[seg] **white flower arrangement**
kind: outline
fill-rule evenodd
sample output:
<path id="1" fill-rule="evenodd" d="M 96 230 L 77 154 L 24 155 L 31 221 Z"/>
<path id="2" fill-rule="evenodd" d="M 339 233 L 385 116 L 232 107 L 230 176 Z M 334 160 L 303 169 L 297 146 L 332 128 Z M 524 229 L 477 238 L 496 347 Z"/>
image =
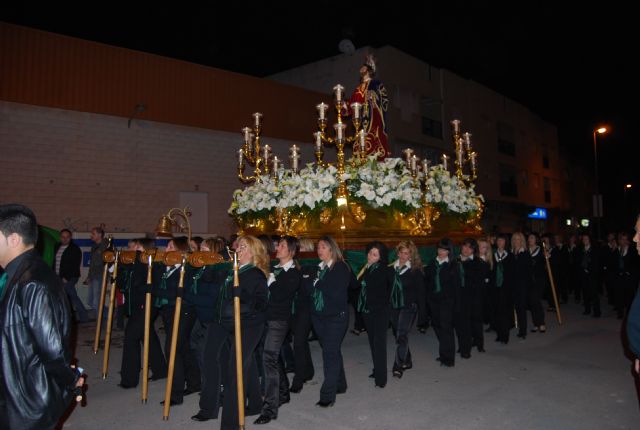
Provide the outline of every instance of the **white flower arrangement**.
<path id="1" fill-rule="evenodd" d="M 285 208 L 301 210 L 312 210 L 324 208 L 334 199 L 334 191 L 338 187 L 337 170 L 334 166 L 322 167 L 310 163 L 297 174 L 284 169 L 278 171 L 278 186 L 272 177 L 263 176 L 261 181 L 234 192 L 232 204 L 228 211 L 232 215 L 245 215 L 253 213 L 265 213 L 278 208 Z M 404 212 L 422 206 L 422 191 L 416 187 L 404 161 L 399 158 L 388 158 L 383 161 L 377 161 L 376 156 L 367 158 L 364 164 L 358 167 L 352 167 L 346 162 L 346 170 L 342 179 L 346 181 L 350 196 L 374 208 L 394 208 Z M 473 184 L 468 186 L 439 165 L 428 169 L 426 200 L 444 210 L 464 216 L 479 211 L 481 202 L 485 201 L 481 195 L 476 194 Z"/>
<path id="2" fill-rule="evenodd" d="M 438 165 L 429 169 L 427 183 L 427 190 L 426 197 L 427 201 L 457 214 L 465 214 L 478 211 L 480 209 L 479 202 L 484 202 L 483 196 L 476 193 L 473 183 L 468 186 L 462 181 L 455 176 L 452 176 L 449 171 L 445 170 L 442 165 Z"/>
<path id="3" fill-rule="evenodd" d="M 348 188 L 353 196 L 363 199 L 374 208 L 381 208 L 393 206 L 400 209 L 419 208 L 421 204 L 421 191 L 413 185 L 413 180 L 404 162 L 398 158 L 386 158 L 383 162 L 377 161 L 376 156 L 370 156 L 364 164 L 359 167 L 351 167 L 347 170 Z"/>
<path id="4" fill-rule="evenodd" d="M 275 208 L 287 208 L 296 207 L 301 209 L 305 207 L 312 210 L 333 199 L 333 192 L 338 184 L 336 177 L 336 168 L 332 166 L 325 168 L 316 166 L 310 163 L 297 174 L 293 174 L 291 170 L 278 170 L 278 186 L 272 177 L 263 176 L 261 182 L 257 182 L 243 189 L 234 190 L 232 203 L 228 213 L 240 215 L 252 212 L 269 211 Z"/>

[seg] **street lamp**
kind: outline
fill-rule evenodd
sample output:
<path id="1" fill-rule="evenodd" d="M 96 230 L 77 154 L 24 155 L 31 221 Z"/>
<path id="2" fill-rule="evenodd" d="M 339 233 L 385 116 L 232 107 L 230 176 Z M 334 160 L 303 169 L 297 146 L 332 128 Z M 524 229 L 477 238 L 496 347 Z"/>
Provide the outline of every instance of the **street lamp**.
<path id="1" fill-rule="evenodd" d="M 597 134 L 604 134 L 609 130 L 605 127 L 600 127 L 593 130 L 594 154 L 595 191 L 594 202 L 594 214 L 597 219 L 597 234 L 596 238 L 599 239 L 601 234 L 601 219 L 603 214 L 602 207 L 602 199 L 599 190 L 598 164 L 597 151 Z"/>

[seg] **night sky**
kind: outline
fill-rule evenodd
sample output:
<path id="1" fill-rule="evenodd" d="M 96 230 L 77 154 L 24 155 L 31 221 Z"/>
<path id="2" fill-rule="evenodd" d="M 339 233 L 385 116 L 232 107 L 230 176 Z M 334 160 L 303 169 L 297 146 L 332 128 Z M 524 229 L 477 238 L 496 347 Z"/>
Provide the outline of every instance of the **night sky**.
<path id="1" fill-rule="evenodd" d="M 544 2 L 511 2 L 507 7 L 489 1 L 463 2 L 417 2 L 410 7 L 408 2 L 387 2 L 374 7 L 364 2 L 305 1 L 301 2 L 264 2 L 255 5 L 237 1 L 238 6 L 169 6 L 103 3 L 87 3 L 85 8 L 65 6 L 59 3 L 43 6 L 27 2 L 22 5 L 0 6 L 0 20 L 81 38 L 158 54 L 256 76 L 263 76 L 338 54 L 338 42 L 349 38 L 356 47 L 392 45 L 437 67 L 443 67 L 492 88 L 521 103 L 558 126 L 560 143 L 574 162 L 584 164 L 590 172 L 593 168 L 593 129 L 599 124 L 607 124 L 613 131 L 598 142 L 601 187 L 605 200 L 605 215 L 628 212 L 627 216 L 609 216 L 606 225 L 628 224 L 639 207 L 640 172 L 635 163 L 639 154 L 635 140 L 632 113 L 640 111 L 635 105 L 638 101 L 637 66 L 632 66 L 638 47 L 637 23 L 626 5 L 610 1 L 592 9 L 582 6 L 560 6 Z M 623 188 L 625 182 L 634 184 L 625 206 Z"/>

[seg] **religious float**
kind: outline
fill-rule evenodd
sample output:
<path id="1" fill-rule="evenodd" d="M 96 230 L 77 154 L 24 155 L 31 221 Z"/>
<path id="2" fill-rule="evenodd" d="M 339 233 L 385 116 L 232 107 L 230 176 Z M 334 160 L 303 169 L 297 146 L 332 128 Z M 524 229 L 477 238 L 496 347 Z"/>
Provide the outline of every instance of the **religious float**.
<path id="1" fill-rule="evenodd" d="M 434 165 L 427 159 L 420 160 L 411 149 L 403 150 L 403 158 L 382 158 L 380 153 L 366 151 L 371 148 L 367 120 L 367 103 L 352 102 L 346 110 L 342 85 L 334 87 L 336 118 L 332 134 L 328 128 L 328 104 L 318 104 L 318 130 L 313 134 L 315 161 L 300 166 L 301 150 L 296 144 L 290 148 L 290 168 L 286 168 L 281 159 L 272 155 L 270 145 L 261 145 L 262 113 L 253 113 L 253 127 L 241 129 L 245 141 L 238 151 L 238 178 L 249 186 L 235 191 L 229 211 L 242 234 L 290 235 L 315 239 L 327 234 L 335 237 L 343 247 L 355 249 L 372 240 L 380 240 L 392 244 L 409 239 L 420 245 L 431 245 L 444 235 L 454 239 L 469 236 L 478 236 L 482 233 L 480 222 L 483 210 L 483 197 L 475 191 L 478 161 L 477 153 L 472 149 L 471 133 L 462 133 L 459 119 L 451 121 L 455 157 L 454 166 L 450 166 L 450 157 L 442 153 L 441 164 Z M 323 161 L 326 147 L 334 147 L 337 152 L 336 162 Z M 244 175 L 247 165 L 253 168 L 252 174 Z M 346 159 L 345 149 L 350 149 L 350 158 Z M 352 121 L 345 121 L 347 113 Z"/>

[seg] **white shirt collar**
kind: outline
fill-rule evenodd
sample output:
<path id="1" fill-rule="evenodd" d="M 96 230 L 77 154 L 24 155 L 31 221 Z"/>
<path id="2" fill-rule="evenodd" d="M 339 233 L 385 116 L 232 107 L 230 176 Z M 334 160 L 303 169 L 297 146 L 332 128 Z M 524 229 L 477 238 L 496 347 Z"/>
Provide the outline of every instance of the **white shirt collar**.
<path id="1" fill-rule="evenodd" d="M 333 263 L 333 260 L 329 260 L 328 264 L 323 261 L 321 261 L 318 265 L 321 270 L 325 269 L 327 267 L 331 267 Z"/>
<path id="2" fill-rule="evenodd" d="M 534 257 L 537 256 L 540 251 L 540 247 L 538 246 L 537 246 L 532 249 L 530 247 L 529 250 L 530 255 Z"/>
<path id="3" fill-rule="evenodd" d="M 404 267 L 409 268 L 411 268 L 411 262 L 409 259 L 404 265 Z M 394 268 L 396 268 L 400 267 L 399 260 L 396 260 L 394 263 Z"/>
<path id="4" fill-rule="evenodd" d="M 448 256 L 446 257 L 442 260 L 440 260 L 440 258 L 436 256 L 436 260 L 439 265 L 441 265 L 449 262 L 449 258 Z"/>
<path id="5" fill-rule="evenodd" d="M 282 266 L 279 264 L 274 267 L 278 268 L 281 268 L 286 272 L 292 267 L 294 266 L 294 259 L 290 260 Z"/>
<path id="6" fill-rule="evenodd" d="M 460 255 L 461 261 L 472 261 L 474 259 L 474 255 L 473 254 L 471 255 L 467 257 L 466 257 L 462 255 Z"/>

